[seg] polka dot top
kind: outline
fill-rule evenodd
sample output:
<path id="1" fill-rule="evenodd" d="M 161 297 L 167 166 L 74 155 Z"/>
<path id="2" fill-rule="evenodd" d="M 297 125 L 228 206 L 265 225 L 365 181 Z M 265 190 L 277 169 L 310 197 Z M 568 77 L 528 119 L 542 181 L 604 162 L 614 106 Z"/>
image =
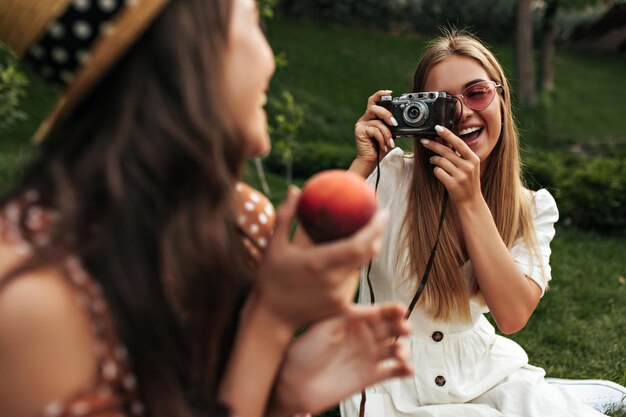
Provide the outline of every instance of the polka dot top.
<path id="1" fill-rule="evenodd" d="M 144 405 L 141 400 L 137 388 L 137 381 L 131 369 L 126 348 L 119 338 L 114 323 L 112 315 L 107 305 L 101 286 L 86 273 L 79 258 L 68 255 L 61 264 L 65 277 L 75 291 L 75 301 L 90 319 L 94 343 L 93 347 L 97 363 L 97 372 L 91 384 L 67 398 L 61 398 L 47 405 L 41 413 L 41 417 L 123 417 L 144 415 Z M 55 211 L 41 208 L 37 203 L 37 192 L 28 192 L 20 199 L 9 204 L 0 212 L 0 237 L 5 241 L 13 244 L 18 255 L 25 257 L 33 252 L 33 245 L 42 246 L 48 243 L 48 231 L 58 216 Z M 28 241 L 23 237 L 18 225 L 24 224 L 30 237 Z"/>
<path id="2" fill-rule="evenodd" d="M 261 260 L 268 245 L 275 225 L 275 211 L 273 206 L 267 197 L 245 183 L 240 182 L 236 186 L 236 200 L 238 203 L 236 210 L 236 217 L 237 223 L 244 245 L 248 252 L 249 263 L 252 268 L 256 268 Z"/>
<path id="3" fill-rule="evenodd" d="M 112 314 L 109 309 L 101 287 L 84 269 L 79 258 L 75 256 L 69 256 L 62 261 L 64 275 L 75 291 L 75 301 L 88 316 L 92 325 L 94 344 L 93 348 L 98 362 L 97 371 L 92 384 L 67 398 L 59 399 L 47 405 L 41 413 L 41 417 L 127 417 L 144 415 L 145 408 L 140 398 L 135 377 L 132 372 L 126 348 L 118 336 Z M 36 246 L 44 246 L 49 243 L 48 232 L 60 215 L 53 210 L 45 209 L 38 205 L 38 194 L 31 191 L 15 201 L 8 204 L 0 213 L 0 239 L 14 244 L 16 253 L 22 257 L 26 257 L 32 253 Z M 236 185 L 236 206 L 235 210 L 238 228 L 245 247 L 248 251 L 248 260 L 251 267 L 255 269 L 262 258 L 272 233 L 275 221 L 275 211 L 271 203 L 265 196 L 243 182 Z M 25 239 L 18 226 L 24 223 L 29 239 Z"/>

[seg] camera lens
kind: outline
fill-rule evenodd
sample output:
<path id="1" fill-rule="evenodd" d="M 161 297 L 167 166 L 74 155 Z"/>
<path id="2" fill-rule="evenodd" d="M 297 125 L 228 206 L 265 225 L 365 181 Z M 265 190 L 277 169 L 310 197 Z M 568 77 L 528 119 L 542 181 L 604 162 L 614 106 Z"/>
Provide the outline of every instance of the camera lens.
<path id="1" fill-rule="evenodd" d="M 403 117 L 404 121 L 410 126 L 415 127 L 422 126 L 428 118 L 429 113 L 428 108 L 422 101 L 415 101 L 410 103 L 404 108 Z"/>

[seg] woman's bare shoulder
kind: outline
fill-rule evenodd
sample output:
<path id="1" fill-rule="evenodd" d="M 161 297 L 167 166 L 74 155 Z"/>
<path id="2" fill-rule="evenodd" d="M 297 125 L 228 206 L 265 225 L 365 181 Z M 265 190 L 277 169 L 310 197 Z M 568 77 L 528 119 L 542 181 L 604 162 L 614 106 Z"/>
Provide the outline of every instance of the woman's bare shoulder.
<path id="1" fill-rule="evenodd" d="M 40 414 L 47 404 L 64 398 L 88 387 L 97 375 L 97 364 L 95 352 L 95 339 L 91 329 L 90 317 L 76 301 L 76 292 L 61 269 L 51 266 L 43 266 L 19 275 L 0 287 L 0 384 L 0 415 L 29 416 Z M 0 277 L 24 260 L 12 243 L 0 242 Z"/>

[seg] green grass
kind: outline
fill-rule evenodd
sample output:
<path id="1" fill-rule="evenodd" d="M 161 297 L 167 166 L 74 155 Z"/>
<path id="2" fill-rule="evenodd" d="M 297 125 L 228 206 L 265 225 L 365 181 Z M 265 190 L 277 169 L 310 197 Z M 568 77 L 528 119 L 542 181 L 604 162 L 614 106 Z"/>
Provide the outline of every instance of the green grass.
<path id="1" fill-rule="evenodd" d="M 544 368 L 551 377 L 609 379 L 626 386 L 626 283 L 623 278 L 626 273 L 624 257 L 625 240 L 621 238 L 609 238 L 560 226 L 552 246 L 553 251 L 551 262 L 553 279 L 548 290 L 528 324 L 522 331 L 511 336 L 527 350 L 531 363 Z"/>
<path id="2" fill-rule="evenodd" d="M 551 263 L 554 272 L 551 286 L 527 326 L 512 337 L 527 350 L 531 363 L 544 368 L 552 377 L 608 379 L 626 386 L 626 285 L 621 277 L 626 277 L 626 237 L 607 237 L 558 225 Z M 412 72 L 425 43 L 422 37 L 396 37 L 353 28 L 331 27 L 321 28 L 308 23 L 276 19 L 269 24 L 269 35 L 275 51 L 287 53 L 288 68 L 278 71 L 272 83 L 273 94 L 288 88 L 307 109 L 305 123 L 297 140 L 333 142 L 352 148 L 353 123 L 363 113 L 366 98 L 376 89 L 388 88 L 400 93 L 410 89 Z M 626 71 L 626 61 L 608 56 L 588 56 L 580 53 L 559 51 L 555 61 L 557 92 L 543 99 L 537 108 L 517 113 L 526 151 L 539 152 L 543 149 L 567 151 L 573 144 L 583 145 L 597 152 L 623 152 L 626 140 L 626 121 L 622 99 L 626 94 L 626 84 L 622 79 Z M 28 120 L 0 134 L 0 191 L 5 190 L 14 179 L 20 167 L 33 151 L 28 141 L 55 99 L 55 92 L 33 77 L 22 109 L 30 116 Z M 284 196 L 286 185 L 283 176 L 268 172 L 273 203 L 278 204 Z M 510 45 L 495 45 L 494 50 L 507 70 L 513 69 L 513 53 Z M 260 189 L 255 171 L 249 167 L 244 178 Z M 613 417 L 626 417 L 626 412 L 614 411 Z M 330 410 L 325 416 L 337 415 L 335 410 Z M 301 185 L 304 179 L 295 179 Z"/>
<path id="3" fill-rule="evenodd" d="M 409 89 L 411 77 L 424 41 L 419 37 L 399 38 L 359 29 L 331 26 L 322 28 L 303 22 L 275 20 L 269 25 L 268 32 L 274 51 L 286 53 L 288 64 L 286 69 L 278 70 L 272 82 L 270 92 L 277 93 L 284 88 L 290 90 L 300 103 L 306 107 L 305 122 L 299 137 L 300 141 L 327 141 L 352 146 L 352 126 L 365 109 L 366 98 L 378 89 L 391 89 L 398 93 Z"/>
<path id="4" fill-rule="evenodd" d="M 626 85 L 623 81 L 623 74 L 626 74 L 626 60 L 617 56 L 591 56 L 578 52 L 561 52 L 556 56 L 554 64 L 555 76 L 555 91 L 551 94 L 539 98 L 539 105 L 535 108 L 519 112 L 521 126 L 530 146 L 557 148 L 570 146 L 576 144 L 598 153 L 610 155 L 618 151 L 620 155 L 626 156 L 626 120 L 623 112 L 626 93 Z"/>
<path id="5" fill-rule="evenodd" d="M 305 141 L 325 141 L 352 146 L 352 131 L 355 120 L 363 114 L 367 97 L 379 89 L 391 89 L 397 94 L 411 90 L 413 71 L 428 39 L 419 36 L 401 37 L 354 28 L 332 26 L 320 27 L 307 22 L 276 19 L 269 26 L 268 32 L 274 51 L 285 53 L 289 65 L 283 70 L 278 70 L 271 87 L 274 94 L 286 88 L 307 108 L 305 123 L 298 140 Z M 626 59 L 617 57 L 558 51 L 554 63 L 556 89 L 554 93 L 540 97 L 540 105 L 533 109 L 516 112 L 525 149 L 568 147 L 573 144 L 599 144 L 600 150 L 608 144 L 613 144 L 610 152 L 618 150 L 626 155 L 626 120 L 623 115 L 626 86 L 622 79 L 626 71 Z M 495 44 L 492 48 L 506 70 L 510 82 L 515 86 L 513 48 L 508 44 Z"/>

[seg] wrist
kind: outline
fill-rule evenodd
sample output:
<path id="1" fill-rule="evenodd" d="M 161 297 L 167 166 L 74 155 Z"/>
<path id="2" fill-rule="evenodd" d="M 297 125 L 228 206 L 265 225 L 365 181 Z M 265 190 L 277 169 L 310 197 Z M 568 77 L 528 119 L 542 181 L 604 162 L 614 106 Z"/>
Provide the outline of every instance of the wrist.
<path id="1" fill-rule="evenodd" d="M 376 166 L 376 161 L 367 161 L 357 157 L 353 161 L 348 170 L 358 174 L 364 178 L 366 178 L 375 170 Z"/>
<path id="2" fill-rule="evenodd" d="M 218 399 L 232 410 L 233 414 L 243 416 L 257 416 L 259 410 L 266 408 L 270 393 L 285 352 L 293 336 L 292 328 L 277 318 L 261 299 L 253 292 L 246 301 L 241 313 L 236 339 L 222 380 L 219 388 Z"/>
<path id="3" fill-rule="evenodd" d="M 457 213 L 461 220 L 469 221 L 470 220 L 478 215 L 482 215 L 484 213 L 488 213 L 491 217 L 491 212 L 486 202 L 481 193 L 481 195 L 474 199 L 469 199 L 455 204 Z"/>
<path id="4" fill-rule="evenodd" d="M 464 213 L 475 213 L 479 210 L 490 209 L 482 194 L 482 193 L 472 198 L 469 198 L 465 200 L 455 203 L 457 210 L 459 214 Z"/>
<path id="5" fill-rule="evenodd" d="M 283 365 L 274 387 L 266 412 L 266 417 L 287 417 L 304 416 L 308 415 L 303 409 L 304 401 L 300 398 L 300 394 L 304 391 L 303 387 L 307 381 L 297 380 L 297 378 L 293 378 L 289 375 L 285 375 L 286 369 Z"/>
<path id="6" fill-rule="evenodd" d="M 282 317 L 273 310 L 265 299 L 261 295 L 258 291 L 253 291 L 248 298 L 242 310 L 241 319 L 241 327 L 255 327 L 261 329 L 268 329 L 268 336 L 272 336 L 275 342 L 286 345 L 290 342 L 297 328 L 294 324 Z"/>

